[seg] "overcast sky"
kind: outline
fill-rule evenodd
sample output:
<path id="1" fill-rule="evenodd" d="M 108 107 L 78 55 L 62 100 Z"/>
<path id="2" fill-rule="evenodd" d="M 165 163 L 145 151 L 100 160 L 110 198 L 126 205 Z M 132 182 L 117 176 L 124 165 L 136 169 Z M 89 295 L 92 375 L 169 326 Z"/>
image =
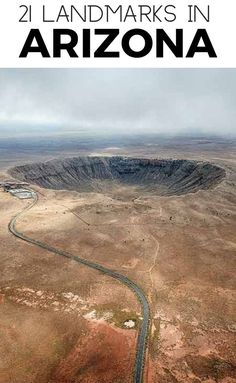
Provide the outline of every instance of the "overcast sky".
<path id="1" fill-rule="evenodd" d="M 236 135 L 236 70 L 172 70 L 142 69 L 138 70 L 126 69 L 103 69 L 91 70 L 87 69 L 69 70 L 44 69 L 19 70 L 4 70 L 0 69 L 0 137 L 24 135 L 39 135 L 72 132 L 105 133 L 162 133 L 174 135 L 183 134 L 227 134 Z"/>

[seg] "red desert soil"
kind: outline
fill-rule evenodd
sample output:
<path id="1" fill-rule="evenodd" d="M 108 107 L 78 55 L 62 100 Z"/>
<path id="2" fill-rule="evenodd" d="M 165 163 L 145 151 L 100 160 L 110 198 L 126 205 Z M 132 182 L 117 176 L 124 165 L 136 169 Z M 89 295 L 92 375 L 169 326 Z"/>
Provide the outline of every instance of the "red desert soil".
<path id="1" fill-rule="evenodd" d="M 97 382 L 101 383 L 114 382 L 125 382 L 129 383 L 133 380 L 131 372 L 133 368 L 133 362 L 135 346 L 135 332 L 117 329 L 104 323 L 99 324 L 89 324 L 89 335 L 83 336 L 80 340 L 65 358 L 59 364 L 52 375 L 49 383 L 92 383 Z M 132 359 L 129 358 L 132 354 Z"/>

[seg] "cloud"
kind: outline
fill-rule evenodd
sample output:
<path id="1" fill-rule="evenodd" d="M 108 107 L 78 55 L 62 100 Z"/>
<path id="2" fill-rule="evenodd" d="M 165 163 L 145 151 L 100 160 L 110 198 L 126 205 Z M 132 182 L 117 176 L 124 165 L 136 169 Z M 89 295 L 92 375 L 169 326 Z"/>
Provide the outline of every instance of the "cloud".
<path id="1" fill-rule="evenodd" d="M 64 69 L 0 69 L 0 136 L 49 134 L 62 133 L 60 134 L 85 132 L 94 134 L 115 133 L 126 133 L 191 134 L 235 134 L 236 110 L 235 106 L 236 92 L 236 70 L 189 69 Z"/>

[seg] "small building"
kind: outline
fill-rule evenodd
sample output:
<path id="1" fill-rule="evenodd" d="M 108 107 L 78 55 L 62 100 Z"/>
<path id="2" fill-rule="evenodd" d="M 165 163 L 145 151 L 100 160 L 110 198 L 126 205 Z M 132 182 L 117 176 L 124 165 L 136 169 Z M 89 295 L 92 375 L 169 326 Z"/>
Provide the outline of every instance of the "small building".
<path id="1" fill-rule="evenodd" d="M 10 188 L 9 193 L 12 195 L 20 199 L 30 199 L 34 197 L 34 192 L 31 191 L 26 189 L 11 189 Z"/>
<path id="2" fill-rule="evenodd" d="M 29 186 L 29 184 L 25 182 L 15 181 L 10 180 L 0 181 L 0 188 L 2 188 L 5 192 L 9 192 L 11 190 L 23 188 L 25 188 Z"/>
<path id="3" fill-rule="evenodd" d="M 28 183 L 24 182 L 17 181 L 11 180 L 0 181 L 0 188 L 2 188 L 4 192 L 7 192 L 11 194 L 11 195 L 21 199 L 29 199 L 34 197 L 35 193 L 32 191 L 28 189 L 29 185 Z"/>

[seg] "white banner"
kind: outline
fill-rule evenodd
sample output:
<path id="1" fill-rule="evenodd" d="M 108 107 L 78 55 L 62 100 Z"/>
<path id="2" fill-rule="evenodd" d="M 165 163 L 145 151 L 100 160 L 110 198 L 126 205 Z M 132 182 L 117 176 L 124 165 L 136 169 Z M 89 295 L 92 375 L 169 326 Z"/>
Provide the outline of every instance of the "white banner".
<path id="1" fill-rule="evenodd" d="M 236 0 L 228 0 L 224 2 L 220 0 L 187 0 L 163 1 L 157 2 L 149 0 L 145 2 L 121 0 L 108 2 L 103 0 L 96 2 L 87 1 L 55 0 L 0 0 L 0 46 L 1 52 L 0 67 L 122 67 L 180 67 L 184 68 L 205 67 L 236 67 L 236 50 L 235 46 L 236 30 L 235 16 L 236 12 Z"/>

